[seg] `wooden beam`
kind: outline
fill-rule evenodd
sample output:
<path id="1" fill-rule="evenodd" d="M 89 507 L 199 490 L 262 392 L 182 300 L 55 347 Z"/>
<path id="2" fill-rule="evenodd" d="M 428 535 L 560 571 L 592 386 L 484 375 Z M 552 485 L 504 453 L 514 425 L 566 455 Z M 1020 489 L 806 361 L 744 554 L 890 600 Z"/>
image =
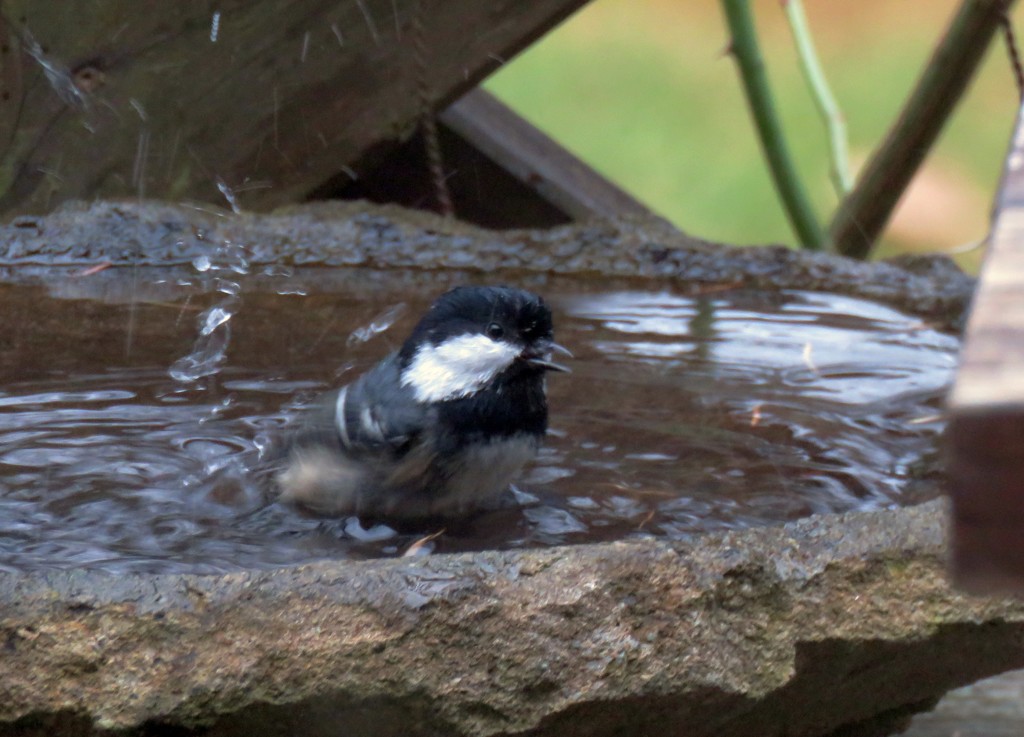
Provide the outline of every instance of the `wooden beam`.
<path id="1" fill-rule="evenodd" d="M 953 570 L 959 585 L 978 592 L 1008 591 L 1024 594 L 1024 112 L 1022 108 L 1005 170 L 989 246 L 969 318 L 956 381 L 949 403 L 951 418 L 949 430 L 950 472 L 954 517 L 953 540 Z"/>
<path id="2" fill-rule="evenodd" d="M 558 144 L 483 89 L 478 88 L 466 94 L 438 116 L 444 176 L 458 218 L 492 229 L 543 228 L 596 217 L 651 216 L 649 209 Z M 420 209 L 436 209 L 437 199 L 427 163 L 423 138 L 418 134 L 392 149 L 355 181 L 342 172 L 310 195 L 310 199 L 364 199 L 379 203 L 393 203 Z"/>
<path id="3" fill-rule="evenodd" d="M 565 149 L 485 90 L 475 89 L 441 113 L 440 119 L 443 124 L 494 162 L 516 180 L 574 220 L 581 220 L 596 216 L 652 215 L 648 208 Z"/>
<path id="4" fill-rule="evenodd" d="M 0 215 L 46 211 L 65 199 L 137 196 L 202 200 L 260 210 L 300 200 L 334 174 L 347 168 L 358 176 L 378 152 L 410 137 L 429 97 L 431 109 L 441 110 L 585 2 L 578 0 L 229 0 L 216 3 L 141 3 L 136 0 L 65 0 L 59 3 L 4 0 L 0 16 Z"/>

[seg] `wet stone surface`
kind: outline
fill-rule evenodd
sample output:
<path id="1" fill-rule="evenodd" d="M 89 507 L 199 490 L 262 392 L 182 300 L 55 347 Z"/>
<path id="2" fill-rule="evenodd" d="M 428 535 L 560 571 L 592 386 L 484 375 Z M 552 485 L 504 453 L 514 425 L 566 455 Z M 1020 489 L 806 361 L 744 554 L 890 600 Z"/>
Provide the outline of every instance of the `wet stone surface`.
<path id="1" fill-rule="evenodd" d="M 882 301 L 943 325 L 960 326 L 974 283 L 948 259 L 940 257 L 910 257 L 887 263 L 866 263 L 781 247 L 739 248 L 688 237 L 658 218 L 602 220 L 544 230 L 494 232 L 422 212 L 358 202 L 317 203 L 285 208 L 269 215 L 232 215 L 216 208 L 148 202 L 68 203 L 46 217 L 23 216 L 0 228 L 0 278 L 22 280 L 43 276 L 56 264 L 91 268 L 108 264 L 127 266 L 181 264 L 212 259 L 228 244 L 240 247 L 251 265 L 409 268 L 422 271 L 451 270 L 486 276 L 502 269 L 527 273 L 664 279 L 689 285 L 736 285 L 775 290 L 791 288 L 847 294 Z M 367 293 L 374 285 L 356 282 L 352 293 Z"/>

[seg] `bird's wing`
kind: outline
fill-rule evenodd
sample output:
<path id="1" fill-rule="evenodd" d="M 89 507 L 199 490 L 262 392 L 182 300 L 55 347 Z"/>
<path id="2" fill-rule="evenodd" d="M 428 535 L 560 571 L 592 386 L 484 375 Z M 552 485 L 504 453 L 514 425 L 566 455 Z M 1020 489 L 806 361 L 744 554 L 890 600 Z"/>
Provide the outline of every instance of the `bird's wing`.
<path id="1" fill-rule="evenodd" d="M 390 356 L 354 382 L 339 390 L 334 397 L 334 417 L 341 445 L 350 452 L 391 450 L 397 451 L 405 448 L 420 435 L 426 422 L 428 410 L 415 399 L 410 389 L 401 385 L 400 370 L 396 356 Z"/>

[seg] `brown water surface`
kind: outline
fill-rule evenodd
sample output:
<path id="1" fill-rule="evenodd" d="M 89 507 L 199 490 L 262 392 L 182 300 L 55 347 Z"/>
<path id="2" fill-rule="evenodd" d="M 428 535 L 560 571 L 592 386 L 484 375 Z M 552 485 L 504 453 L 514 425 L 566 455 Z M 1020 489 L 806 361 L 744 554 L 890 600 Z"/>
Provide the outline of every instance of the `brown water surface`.
<path id="1" fill-rule="evenodd" d="M 115 269 L 83 277 L 57 271 L 43 284 L 0 284 L 0 569 L 15 570 L 85 566 L 118 571 L 209 572 L 291 564 L 317 559 L 399 555 L 434 528 L 399 533 L 381 525 L 366 528 L 355 519 L 325 519 L 265 501 L 250 472 L 266 445 L 290 427 L 316 395 L 349 379 L 397 346 L 429 301 L 459 276 L 354 270 L 268 268 L 252 274 L 245 263 L 225 257 L 177 270 Z M 557 338 L 575 352 L 572 375 L 549 378 L 552 429 L 546 449 L 519 485 L 519 506 L 455 525 L 424 547 L 440 552 L 553 545 L 646 536 L 683 537 L 710 530 L 774 523 L 818 512 L 885 507 L 909 501 L 931 475 L 942 398 L 952 376 L 958 340 L 889 307 L 851 297 L 796 291 L 779 293 L 727 290 L 691 295 L 663 286 L 534 277 L 518 282 L 543 294 L 555 309 Z"/>

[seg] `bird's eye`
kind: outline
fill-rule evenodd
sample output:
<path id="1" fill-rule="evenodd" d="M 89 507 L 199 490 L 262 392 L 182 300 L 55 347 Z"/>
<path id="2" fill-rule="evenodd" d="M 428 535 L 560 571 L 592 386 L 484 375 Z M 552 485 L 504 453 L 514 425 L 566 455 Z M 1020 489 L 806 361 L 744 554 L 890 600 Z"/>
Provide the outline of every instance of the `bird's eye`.
<path id="1" fill-rule="evenodd" d="M 504 329 L 500 324 L 493 322 L 486 327 L 486 335 L 490 338 L 495 340 L 501 338 L 504 334 Z"/>

